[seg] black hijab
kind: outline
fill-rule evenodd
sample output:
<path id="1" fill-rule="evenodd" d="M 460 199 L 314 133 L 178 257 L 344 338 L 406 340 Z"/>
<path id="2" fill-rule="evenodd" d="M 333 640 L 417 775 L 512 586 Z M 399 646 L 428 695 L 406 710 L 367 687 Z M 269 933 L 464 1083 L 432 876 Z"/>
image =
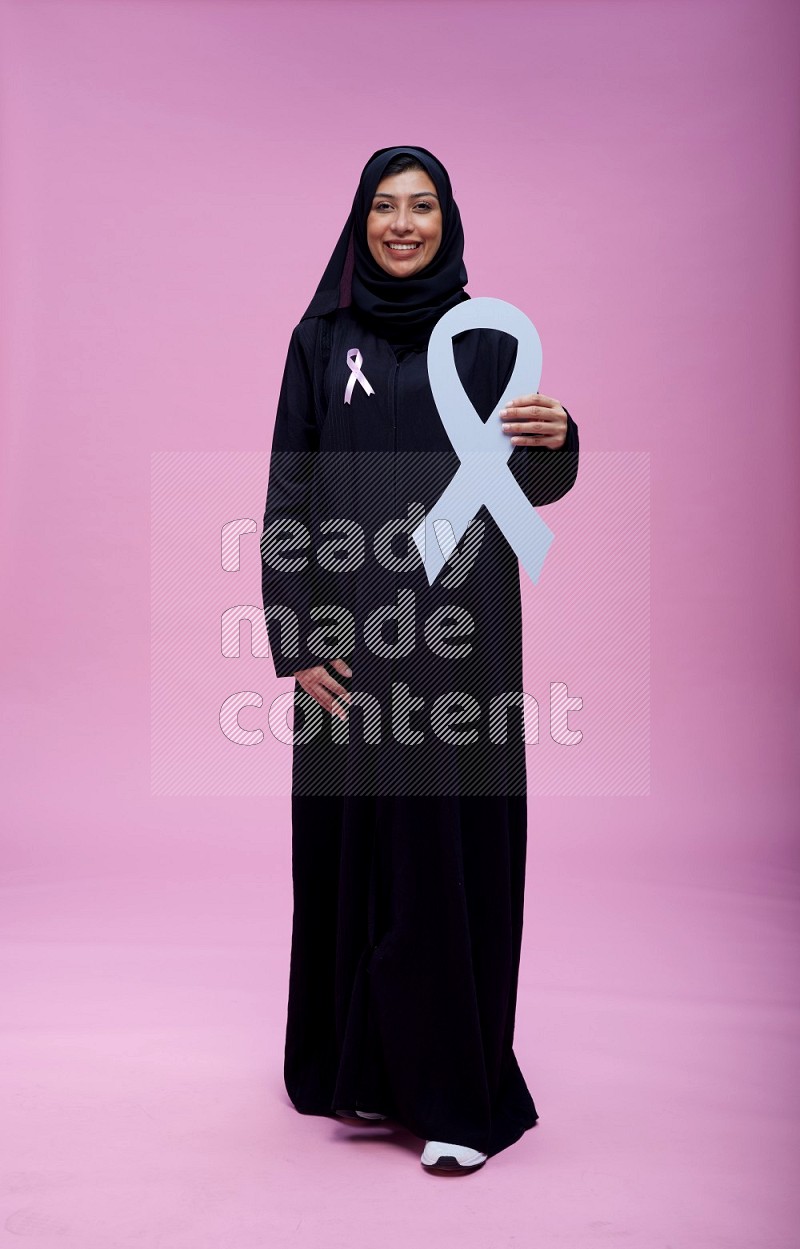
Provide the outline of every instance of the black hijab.
<path id="1" fill-rule="evenodd" d="M 378 334 L 392 343 L 417 346 L 426 344 L 434 324 L 448 309 L 469 297 L 463 288 L 468 279 L 463 259 L 464 236 L 459 210 L 453 198 L 449 174 L 433 154 L 421 147 L 392 147 L 378 150 L 364 167 L 350 213 L 314 296 L 302 319 L 327 314 L 340 307 L 353 306 L 359 316 Z M 374 195 L 388 164 L 400 154 L 411 154 L 428 172 L 436 188 L 442 213 L 442 240 L 433 260 L 416 275 L 406 278 L 395 277 L 381 268 L 370 253 L 366 238 L 366 223 Z"/>

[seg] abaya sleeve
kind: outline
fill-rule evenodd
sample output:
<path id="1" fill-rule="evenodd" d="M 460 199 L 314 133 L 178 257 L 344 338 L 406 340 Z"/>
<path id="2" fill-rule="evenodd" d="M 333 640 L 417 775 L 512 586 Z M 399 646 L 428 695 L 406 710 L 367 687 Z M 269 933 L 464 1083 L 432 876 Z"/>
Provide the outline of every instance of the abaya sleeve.
<path id="1" fill-rule="evenodd" d="M 579 444 L 578 427 L 565 407 L 568 420 L 567 435 L 563 446 L 555 451 L 551 448 L 515 444 L 508 462 L 509 467 L 532 506 L 544 506 L 557 500 L 570 491 L 577 477 L 579 456 Z M 516 356 L 516 343 L 509 347 L 513 340 L 503 334 L 501 350 L 505 357 L 504 386 L 511 376 Z"/>
<path id="2" fill-rule="evenodd" d="M 313 626 L 309 613 L 313 598 L 309 540 L 303 535 L 310 532 L 310 498 L 319 440 L 315 386 L 315 360 L 319 320 L 311 319 L 301 322 L 292 332 L 281 386 L 273 437 L 261 544 L 262 596 L 269 643 L 276 675 L 282 678 L 321 662 L 306 645 Z"/>
<path id="3" fill-rule="evenodd" d="M 514 446 L 508 465 L 532 506 L 543 506 L 553 502 L 565 495 L 573 486 L 578 474 L 579 446 L 578 427 L 564 407 L 568 420 L 567 437 L 562 447 L 555 451 L 551 448 L 519 445 Z"/>

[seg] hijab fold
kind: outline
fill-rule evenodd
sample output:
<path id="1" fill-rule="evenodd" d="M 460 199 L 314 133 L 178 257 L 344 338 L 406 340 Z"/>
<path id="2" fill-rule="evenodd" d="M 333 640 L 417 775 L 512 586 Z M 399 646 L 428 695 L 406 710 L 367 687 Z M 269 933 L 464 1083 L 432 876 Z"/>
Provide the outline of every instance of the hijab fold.
<path id="1" fill-rule="evenodd" d="M 376 333 L 394 344 L 419 346 L 426 344 L 434 324 L 450 308 L 470 297 L 463 288 L 468 280 L 463 258 L 464 238 L 460 214 L 454 199 L 448 172 L 433 154 L 421 147 L 391 147 L 377 150 L 364 167 L 349 215 L 315 293 L 301 320 L 330 313 L 341 307 L 352 307 L 360 318 Z M 366 224 L 374 196 L 388 164 L 400 154 L 410 154 L 425 168 L 435 185 L 442 213 L 442 239 L 432 261 L 416 274 L 406 278 L 393 276 L 380 267 L 369 250 L 366 235 Z"/>

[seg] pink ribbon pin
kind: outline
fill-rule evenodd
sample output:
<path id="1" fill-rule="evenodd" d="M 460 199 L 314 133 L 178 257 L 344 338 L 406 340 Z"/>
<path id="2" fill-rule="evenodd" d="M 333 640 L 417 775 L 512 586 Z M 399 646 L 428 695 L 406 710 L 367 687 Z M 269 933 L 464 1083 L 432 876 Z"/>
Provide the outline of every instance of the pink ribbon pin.
<path id="1" fill-rule="evenodd" d="M 345 393 L 344 402 L 350 404 L 356 382 L 357 380 L 369 396 L 374 393 L 373 388 L 360 369 L 363 362 L 360 351 L 355 348 L 347 351 L 347 364 L 351 371 L 351 376 L 348 381 Z"/>

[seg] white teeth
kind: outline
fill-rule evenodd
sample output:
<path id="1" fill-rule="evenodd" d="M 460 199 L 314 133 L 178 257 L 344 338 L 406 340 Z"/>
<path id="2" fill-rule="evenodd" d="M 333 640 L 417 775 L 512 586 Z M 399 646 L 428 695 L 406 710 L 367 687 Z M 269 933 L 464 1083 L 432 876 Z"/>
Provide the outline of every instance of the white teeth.
<path id="1" fill-rule="evenodd" d="M 405 245 L 399 244 L 388 244 L 389 248 L 393 250 L 416 250 L 419 244 L 409 244 Z"/>

